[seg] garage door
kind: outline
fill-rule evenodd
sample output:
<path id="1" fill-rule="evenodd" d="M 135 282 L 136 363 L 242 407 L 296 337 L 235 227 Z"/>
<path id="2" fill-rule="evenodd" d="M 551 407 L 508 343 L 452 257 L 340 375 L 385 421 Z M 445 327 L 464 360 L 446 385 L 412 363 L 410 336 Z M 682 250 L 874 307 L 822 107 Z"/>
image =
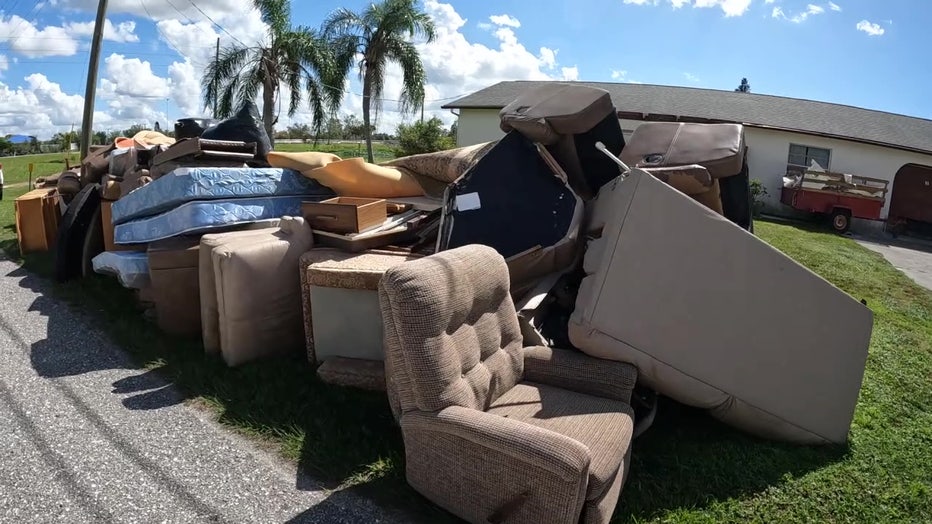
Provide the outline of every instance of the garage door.
<path id="1" fill-rule="evenodd" d="M 923 222 L 932 223 L 932 167 L 909 164 L 902 167 L 895 176 L 891 194 L 889 218 L 894 219 L 905 219 Z"/>

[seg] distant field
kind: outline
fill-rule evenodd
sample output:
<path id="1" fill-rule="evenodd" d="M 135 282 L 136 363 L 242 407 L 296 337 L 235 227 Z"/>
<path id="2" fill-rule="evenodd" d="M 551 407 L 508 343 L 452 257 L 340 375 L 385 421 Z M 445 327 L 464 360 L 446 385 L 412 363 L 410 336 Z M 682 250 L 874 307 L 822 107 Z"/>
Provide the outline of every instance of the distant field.
<path id="1" fill-rule="evenodd" d="M 72 166 L 79 163 L 79 153 L 50 153 L 48 154 L 32 155 L 12 157 L 0 157 L 0 162 L 3 168 L 5 184 L 8 188 L 12 185 L 28 182 L 28 166 L 31 162 L 34 168 L 32 179 L 60 172 L 66 167 L 65 159 L 69 160 Z M 6 200 L 6 194 L 3 199 Z"/>
<path id="2" fill-rule="evenodd" d="M 278 143 L 274 148 L 275 150 L 289 152 L 313 151 L 333 153 L 342 158 L 366 157 L 366 148 L 364 142 L 334 142 L 328 145 L 325 140 L 320 142 L 316 145 L 312 141 L 303 144 L 283 143 Z M 373 154 L 375 162 L 380 162 L 396 158 L 391 145 L 380 143 L 373 143 Z"/>
<path id="3" fill-rule="evenodd" d="M 66 159 L 73 165 L 77 164 L 79 155 L 75 153 L 51 153 L 47 154 L 12 157 L 0 157 L 0 161 L 4 174 L 4 185 L 3 198 L 0 202 L 0 248 L 12 253 L 18 253 L 15 226 L 14 203 L 15 198 L 29 191 L 29 163 L 33 164 L 32 181 L 39 177 L 61 172 L 66 166 Z"/>

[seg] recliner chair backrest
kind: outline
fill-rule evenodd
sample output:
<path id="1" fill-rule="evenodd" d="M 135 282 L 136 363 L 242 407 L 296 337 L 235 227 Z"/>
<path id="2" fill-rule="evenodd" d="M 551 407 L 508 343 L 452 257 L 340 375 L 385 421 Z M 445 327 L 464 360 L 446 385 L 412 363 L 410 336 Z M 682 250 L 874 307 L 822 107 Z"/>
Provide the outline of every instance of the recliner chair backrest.
<path id="1" fill-rule="evenodd" d="M 509 292 L 509 274 L 504 259 L 491 247 L 473 244 L 441 252 L 390 268 L 382 277 L 379 288 L 380 304 L 384 327 L 386 379 L 391 406 L 396 418 L 411 410 L 437 411 L 453 405 L 483 410 L 517 383 L 523 375 L 523 342 L 514 305 Z"/>

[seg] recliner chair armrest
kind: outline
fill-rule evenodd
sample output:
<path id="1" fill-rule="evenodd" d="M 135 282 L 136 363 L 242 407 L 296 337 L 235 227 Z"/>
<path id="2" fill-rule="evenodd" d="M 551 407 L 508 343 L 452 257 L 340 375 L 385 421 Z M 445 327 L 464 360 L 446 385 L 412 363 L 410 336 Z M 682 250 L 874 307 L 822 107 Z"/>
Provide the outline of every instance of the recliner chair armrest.
<path id="1" fill-rule="evenodd" d="M 407 481 L 420 493 L 445 509 L 470 522 L 492 522 L 507 518 L 507 514 L 522 514 L 520 520 L 574 524 L 578 521 L 587 490 L 590 455 L 585 445 L 567 436 L 520 421 L 468 408 L 452 406 L 435 413 L 408 412 L 401 417 L 401 426 L 405 441 Z"/>
<path id="2" fill-rule="evenodd" d="M 622 401 L 630 404 L 632 392 L 637 379 L 637 368 L 628 363 L 592 357 L 576 351 L 540 346 L 524 347 L 524 380 L 541 383 L 581 393 Z"/>

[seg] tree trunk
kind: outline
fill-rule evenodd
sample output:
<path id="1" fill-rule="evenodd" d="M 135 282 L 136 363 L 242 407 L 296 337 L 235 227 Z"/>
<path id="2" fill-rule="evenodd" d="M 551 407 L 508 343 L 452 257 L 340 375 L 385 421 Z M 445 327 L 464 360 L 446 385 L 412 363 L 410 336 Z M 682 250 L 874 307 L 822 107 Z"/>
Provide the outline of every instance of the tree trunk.
<path id="1" fill-rule="evenodd" d="M 274 112 L 274 103 L 275 87 L 269 81 L 265 81 L 263 87 L 263 100 L 262 115 L 264 126 L 269 138 L 271 146 L 274 147 L 275 140 L 273 128 Z"/>
<path id="2" fill-rule="evenodd" d="M 366 64 L 366 69 L 364 74 L 363 89 L 363 99 L 362 103 L 364 132 L 365 136 L 368 162 L 373 163 L 374 161 L 372 146 L 370 122 L 371 83 L 372 79 L 370 70 Z"/>

